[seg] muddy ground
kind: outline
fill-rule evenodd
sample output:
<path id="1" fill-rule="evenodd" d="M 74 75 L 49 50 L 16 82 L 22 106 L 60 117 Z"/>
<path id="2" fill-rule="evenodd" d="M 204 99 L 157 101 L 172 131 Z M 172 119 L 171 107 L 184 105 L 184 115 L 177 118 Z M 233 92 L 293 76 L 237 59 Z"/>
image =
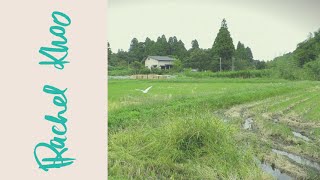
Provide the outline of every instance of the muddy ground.
<path id="1" fill-rule="evenodd" d="M 226 122 L 236 126 L 240 128 L 239 141 L 251 147 L 254 151 L 254 155 L 260 162 L 258 163 L 265 172 L 272 175 L 278 179 L 320 179 L 320 111 L 318 111 L 320 104 L 320 95 L 319 86 L 305 91 L 279 96 L 252 103 L 235 106 L 229 109 L 221 110 L 214 112 L 214 115 Z"/>

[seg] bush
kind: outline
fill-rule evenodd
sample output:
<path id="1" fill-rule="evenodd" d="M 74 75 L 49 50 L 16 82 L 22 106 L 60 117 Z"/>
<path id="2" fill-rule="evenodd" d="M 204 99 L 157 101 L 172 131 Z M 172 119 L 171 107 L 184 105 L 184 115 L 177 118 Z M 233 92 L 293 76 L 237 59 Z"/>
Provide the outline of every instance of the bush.
<path id="1" fill-rule="evenodd" d="M 189 69 L 184 71 L 185 76 L 189 77 L 200 78 L 210 77 L 217 78 L 256 78 L 271 77 L 271 71 L 267 69 L 261 70 L 252 70 L 234 71 L 216 72 L 206 71 L 208 72 L 191 72 L 191 70 Z"/>
<path id="2" fill-rule="evenodd" d="M 138 72 L 141 74 L 150 74 L 151 72 L 151 70 L 149 68 L 145 67 L 144 67 Z"/>
<path id="3" fill-rule="evenodd" d="M 111 76 L 122 76 L 131 75 L 133 73 L 132 69 L 128 69 L 128 67 L 108 67 L 108 75 Z"/>
<path id="4" fill-rule="evenodd" d="M 316 80 L 319 81 L 320 79 L 320 56 L 317 60 L 306 63 L 303 68 L 305 71 L 306 75 L 306 79 L 312 80 Z"/>

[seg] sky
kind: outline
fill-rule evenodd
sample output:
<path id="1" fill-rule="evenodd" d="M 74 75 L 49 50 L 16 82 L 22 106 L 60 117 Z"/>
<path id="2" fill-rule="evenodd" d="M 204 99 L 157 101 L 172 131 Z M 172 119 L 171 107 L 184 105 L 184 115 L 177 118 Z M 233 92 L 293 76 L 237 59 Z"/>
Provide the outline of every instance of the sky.
<path id="1" fill-rule="evenodd" d="M 172 36 L 175 36 L 183 41 L 188 50 L 191 46 L 191 41 L 197 38 L 200 48 L 206 49 L 211 47 L 220 28 L 222 19 L 225 17 L 235 48 L 239 40 L 246 46 L 251 48 L 254 58 L 258 60 L 271 60 L 275 57 L 291 52 L 296 48 L 297 44 L 307 39 L 309 35 L 320 28 L 320 0 L 108 0 L 108 11 L 107 34 L 110 45 L 113 52 L 117 52 L 118 49 L 128 50 L 132 39 L 136 38 L 142 43 L 148 37 L 156 42 L 158 36 L 165 35 L 167 39 Z"/>

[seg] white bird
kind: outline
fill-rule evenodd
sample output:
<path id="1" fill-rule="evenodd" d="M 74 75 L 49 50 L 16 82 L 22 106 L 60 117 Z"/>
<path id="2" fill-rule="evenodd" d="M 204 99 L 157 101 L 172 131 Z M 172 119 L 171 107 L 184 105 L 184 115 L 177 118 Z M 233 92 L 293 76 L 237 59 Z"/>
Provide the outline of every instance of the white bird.
<path id="1" fill-rule="evenodd" d="M 146 94 L 147 92 L 148 94 L 148 91 L 153 87 L 151 86 L 146 89 L 145 90 L 137 89 L 135 90 L 141 91 Z"/>

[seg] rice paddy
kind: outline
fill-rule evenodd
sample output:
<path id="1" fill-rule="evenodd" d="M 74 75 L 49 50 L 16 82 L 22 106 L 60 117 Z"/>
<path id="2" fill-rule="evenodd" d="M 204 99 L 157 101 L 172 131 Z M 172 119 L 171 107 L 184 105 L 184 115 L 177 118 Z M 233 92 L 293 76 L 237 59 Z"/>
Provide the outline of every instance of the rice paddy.
<path id="1" fill-rule="evenodd" d="M 320 82 L 304 81 L 295 82 L 282 80 L 262 79 L 178 79 L 166 80 L 109 80 L 108 85 L 108 170 L 110 179 L 270 179 L 279 178 L 279 176 L 261 167 L 270 165 L 274 171 L 279 170 L 278 174 L 283 173 L 282 177 L 315 179 L 320 177 L 317 166 L 320 162 L 320 92 Z M 135 89 L 145 89 L 152 86 L 148 93 L 145 94 Z M 244 128 L 244 123 L 250 118 L 250 128 Z M 302 161 L 295 161 L 291 157 L 301 157 Z M 295 156 L 287 156 L 283 153 L 275 152 L 285 152 Z M 315 166 L 308 164 L 306 160 L 310 161 Z"/>

